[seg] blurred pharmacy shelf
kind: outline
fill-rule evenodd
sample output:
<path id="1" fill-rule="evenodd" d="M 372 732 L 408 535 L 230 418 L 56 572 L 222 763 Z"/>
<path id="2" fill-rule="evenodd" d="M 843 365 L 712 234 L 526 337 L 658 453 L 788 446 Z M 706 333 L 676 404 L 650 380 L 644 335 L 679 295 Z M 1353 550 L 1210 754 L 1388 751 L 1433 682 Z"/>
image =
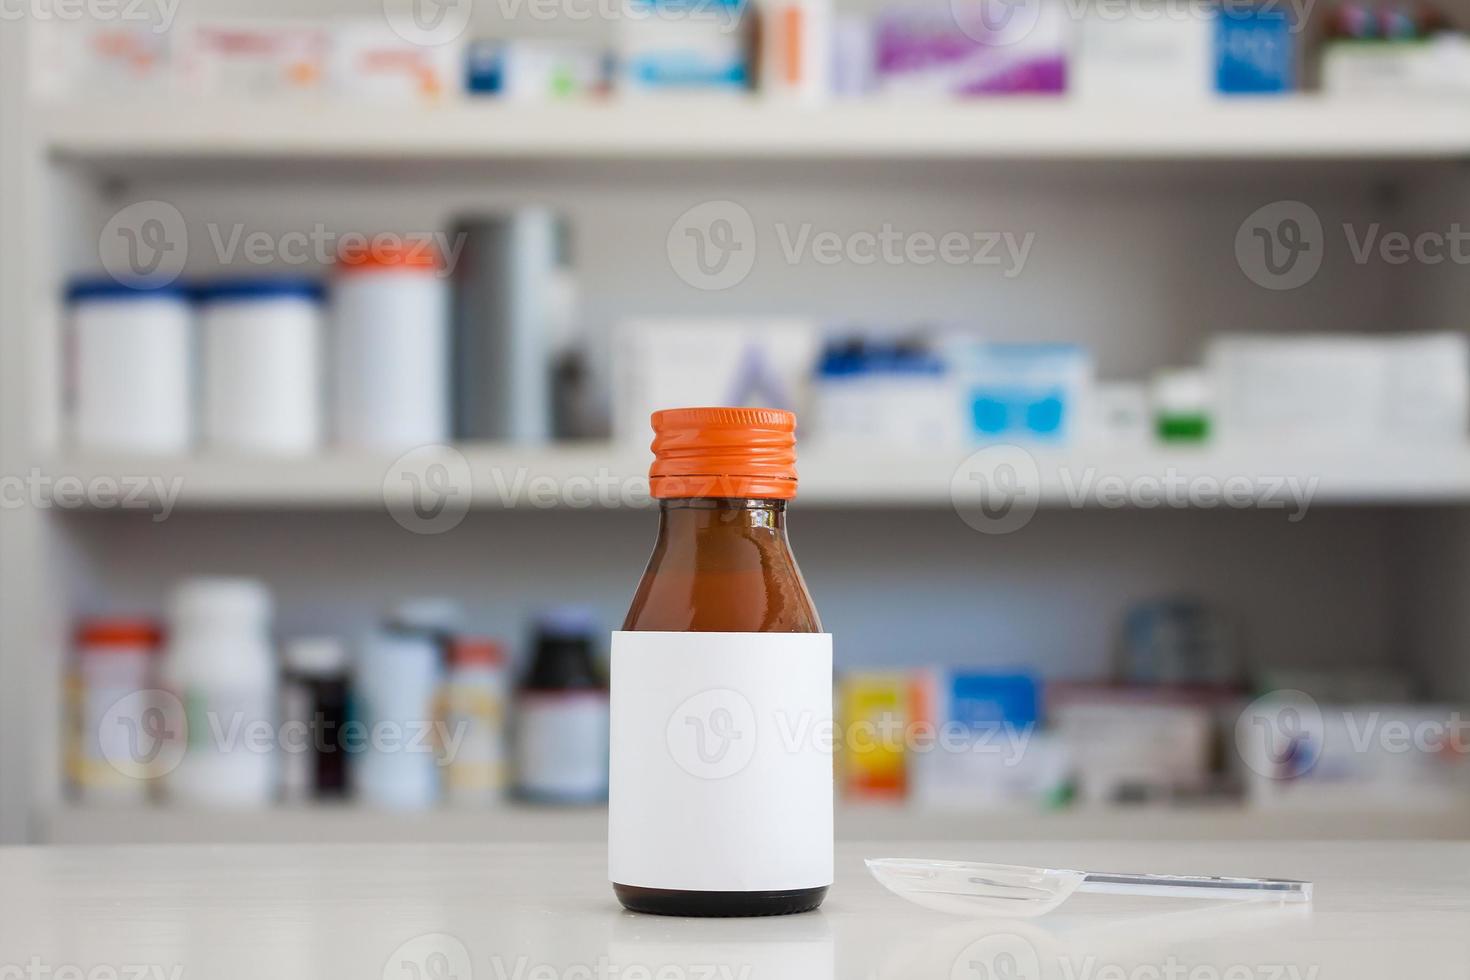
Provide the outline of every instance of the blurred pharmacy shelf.
<path id="1" fill-rule="evenodd" d="M 836 103 L 816 112 L 731 98 L 522 106 L 458 103 L 431 108 L 327 103 L 260 104 L 193 101 L 49 106 L 39 113 L 44 145 L 56 158 L 101 163 L 132 160 L 203 161 L 360 158 L 378 160 L 808 158 L 941 159 L 1070 158 L 1103 159 L 1438 159 L 1470 156 L 1470 109 L 1454 101 L 1347 100 L 1300 95 L 1288 97 L 1224 99 L 1206 104 L 1130 106 L 1117 102 L 1086 104 L 1055 98 L 1015 98 L 944 104 L 894 102 Z"/>
<path id="2" fill-rule="evenodd" d="M 1410 445 L 1358 450 L 1284 445 L 1255 447 L 1160 448 L 1060 451 L 1001 447 L 942 455 L 843 453 L 813 449 L 800 462 L 803 506 L 927 506 L 984 503 L 996 494 L 1009 494 L 1025 505 L 1155 508 L 1239 506 L 1243 501 L 1271 507 L 1296 503 L 1405 505 L 1470 502 L 1470 446 Z M 423 449 L 399 458 L 335 453 L 296 461 L 228 458 L 57 458 L 46 470 L 45 488 L 56 508 L 122 509 L 111 495 L 69 495 L 66 488 L 115 481 L 135 505 L 177 490 L 176 505 L 187 509 L 349 509 L 411 504 L 416 487 L 426 486 L 454 501 L 467 493 L 471 508 L 599 509 L 647 505 L 646 458 L 628 450 L 589 443 L 545 450 L 475 444 L 453 449 Z"/>
<path id="3" fill-rule="evenodd" d="M 1079 809 L 1041 813 L 1025 811 L 929 812 L 900 806 L 850 805 L 837 809 L 836 836 L 848 840 L 972 840 L 976 839 L 1181 840 L 1465 839 L 1470 836 L 1470 816 L 1463 809 L 1426 811 L 1252 810 L 1237 806 Z M 133 843 L 307 842 L 358 843 L 397 841 L 432 842 L 549 842 L 600 841 L 606 836 L 606 809 L 556 809 L 515 806 L 484 810 L 441 810 L 424 813 L 395 813 L 344 806 L 273 810 L 264 812 L 209 812 L 163 808 L 116 809 L 61 808 L 42 823 L 41 838 L 52 843 L 98 845 Z"/>

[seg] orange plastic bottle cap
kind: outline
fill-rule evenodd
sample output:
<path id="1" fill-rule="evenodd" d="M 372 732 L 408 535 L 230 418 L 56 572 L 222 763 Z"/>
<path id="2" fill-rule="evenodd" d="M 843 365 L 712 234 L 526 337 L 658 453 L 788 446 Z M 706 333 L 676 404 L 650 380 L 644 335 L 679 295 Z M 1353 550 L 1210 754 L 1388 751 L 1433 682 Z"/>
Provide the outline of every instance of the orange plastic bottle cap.
<path id="1" fill-rule="evenodd" d="M 336 269 L 338 273 L 399 272 L 437 273 L 442 267 L 440 256 L 433 244 L 426 240 L 385 237 L 381 240 L 371 239 L 359 243 L 343 244 L 339 250 Z"/>
<path id="2" fill-rule="evenodd" d="M 655 436 L 651 447 L 656 457 L 650 469 L 650 488 L 653 498 L 753 498 L 792 499 L 796 493 L 795 414 L 784 410 L 761 408 L 700 407 L 664 410 L 653 413 L 651 421 Z"/>

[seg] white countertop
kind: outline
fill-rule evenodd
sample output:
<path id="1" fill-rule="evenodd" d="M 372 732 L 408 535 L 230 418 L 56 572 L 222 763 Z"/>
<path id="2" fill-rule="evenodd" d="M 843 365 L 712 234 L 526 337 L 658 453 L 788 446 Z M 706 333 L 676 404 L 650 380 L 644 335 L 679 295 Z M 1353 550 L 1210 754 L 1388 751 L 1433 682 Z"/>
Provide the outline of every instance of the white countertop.
<path id="1" fill-rule="evenodd" d="M 1429 980 L 1470 976 L 1470 843 L 929 843 L 918 845 L 838 845 L 836 884 L 820 912 L 788 917 L 711 920 L 646 917 L 620 911 L 605 880 L 603 847 L 585 844 L 72 847 L 0 849 L 0 980 L 281 980 L 340 977 L 355 980 L 734 980 L 931 977 L 991 980 Z M 883 891 L 862 868 L 862 856 L 931 856 L 1102 870 L 1250 875 L 1313 880 L 1317 899 L 1308 907 L 1077 896 L 1051 915 L 1032 919 L 965 920 L 913 907 Z"/>

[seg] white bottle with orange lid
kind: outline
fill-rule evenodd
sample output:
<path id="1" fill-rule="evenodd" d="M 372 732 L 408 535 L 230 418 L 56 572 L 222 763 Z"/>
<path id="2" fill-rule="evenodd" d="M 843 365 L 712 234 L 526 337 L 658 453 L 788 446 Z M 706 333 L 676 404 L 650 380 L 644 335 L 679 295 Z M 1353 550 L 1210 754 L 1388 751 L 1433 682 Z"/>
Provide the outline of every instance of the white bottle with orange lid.
<path id="1" fill-rule="evenodd" d="M 449 333 L 449 293 L 441 259 L 428 243 L 406 243 L 399 245 L 368 245 L 342 256 L 332 288 L 332 418 L 336 442 L 346 447 L 398 451 L 447 442 L 450 436 Z"/>

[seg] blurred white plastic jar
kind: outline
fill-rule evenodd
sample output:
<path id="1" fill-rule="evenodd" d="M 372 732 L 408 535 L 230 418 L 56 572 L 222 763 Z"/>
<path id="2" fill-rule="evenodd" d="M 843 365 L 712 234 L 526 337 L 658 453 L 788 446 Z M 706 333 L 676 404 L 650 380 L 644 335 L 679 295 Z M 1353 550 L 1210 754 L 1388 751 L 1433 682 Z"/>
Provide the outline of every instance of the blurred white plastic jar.
<path id="1" fill-rule="evenodd" d="M 243 279 L 217 282 L 204 290 L 200 299 L 200 321 L 203 340 L 203 444 L 213 451 L 307 456 L 322 445 L 323 385 L 323 312 L 321 287 L 308 279 Z"/>

